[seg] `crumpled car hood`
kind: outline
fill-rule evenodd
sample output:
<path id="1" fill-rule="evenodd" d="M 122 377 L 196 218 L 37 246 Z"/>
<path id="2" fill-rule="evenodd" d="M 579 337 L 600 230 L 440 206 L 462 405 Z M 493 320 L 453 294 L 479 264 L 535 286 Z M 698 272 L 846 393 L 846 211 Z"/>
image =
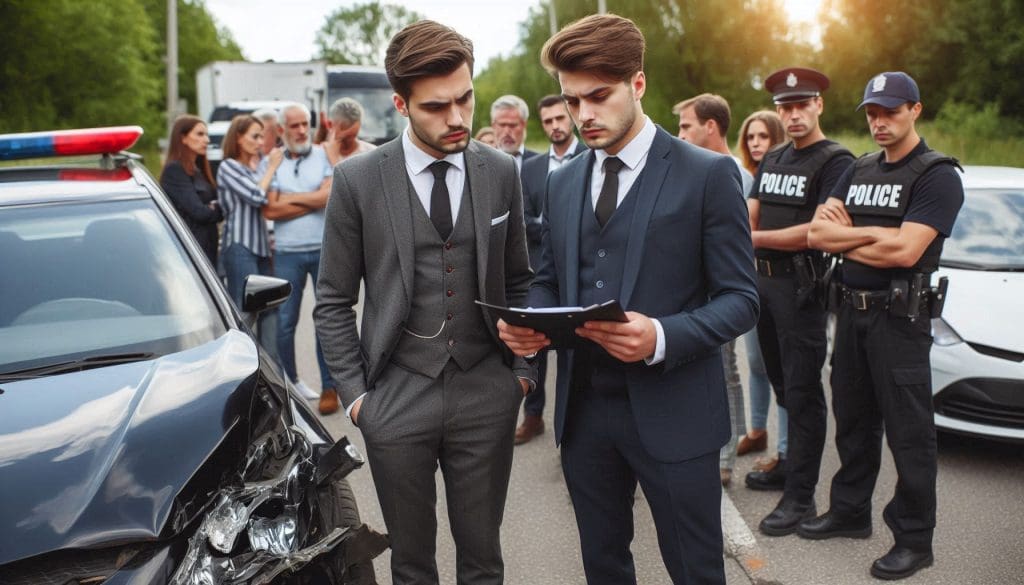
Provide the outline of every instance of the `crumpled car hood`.
<path id="1" fill-rule="evenodd" d="M 3 384 L 0 410 L 0 564 L 64 548 L 77 548 L 156 538 L 169 518 L 174 498 L 234 424 L 248 412 L 258 360 L 257 349 L 249 337 L 233 329 L 219 339 L 189 350 L 148 361 L 100 368 L 80 372 Z"/>

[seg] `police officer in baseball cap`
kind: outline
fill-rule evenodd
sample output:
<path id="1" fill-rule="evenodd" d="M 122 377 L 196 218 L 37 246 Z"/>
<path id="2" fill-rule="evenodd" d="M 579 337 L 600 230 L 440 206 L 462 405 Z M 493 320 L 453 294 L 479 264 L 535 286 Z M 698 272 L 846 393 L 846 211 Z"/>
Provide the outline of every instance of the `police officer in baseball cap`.
<path id="1" fill-rule="evenodd" d="M 807 239 L 814 248 L 843 255 L 831 296 L 838 308 L 831 380 L 836 431 L 835 439 L 842 466 L 832 480 L 829 512 L 800 524 L 797 534 L 810 540 L 837 537 L 867 538 L 872 532 L 872 495 L 880 465 L 883 429 L 899 475 L 894 494 L 881 516 L 894 535 L 895 545 L 871 566 L 871 575 L 884 579 L 902 579 L 933 563 L 932 542 L 936 518 L 936 450 L 929 355 L 932 342 L 930 320 L 941 315 L 945 281 L 932 289 L 931 275 L 937 268 L 944 240 L 952 229 L 964 197 L 955 159 L 929 149 L 914 127 L 922 109 L 917 83 L 904 72 L 882 72 L 867 82 L 862 103 L 871 133 L 881 151 L 863 156 L 850 167 L 813 220 Z"/>
<path id="2" fill-rule="evenodd" d="M 839 178 L 854 159 L 850 151 L 826 138 L 818 122 L 824 108 L 822 93 L 830 86 L 828 77 L 812 69 L 793 67 L 776 71 L 765 80 L 764 88 L 770 92 L 790 141 L 768 152 L 761 162 L 748 202 L 757 269 L 761 310 L 757 332 L 766 368 L 778 402 L 788 410 L 788 447 L 786 455 L 773 470 L 748 473 L 746 487 L 758 490 L 782 490 L 783 494 L 774 509 L 758 523 L 761 532 L 772 537 L 794 533 L 802 520 L 815 517 L 814 495 L 826 438 L 827 411 L 821 374 L 826 352 L 826 313 L 816 285 L 824 271 L 824 255 L 807 247 L 806 232 L 818 206 L 825 201 Z"/>

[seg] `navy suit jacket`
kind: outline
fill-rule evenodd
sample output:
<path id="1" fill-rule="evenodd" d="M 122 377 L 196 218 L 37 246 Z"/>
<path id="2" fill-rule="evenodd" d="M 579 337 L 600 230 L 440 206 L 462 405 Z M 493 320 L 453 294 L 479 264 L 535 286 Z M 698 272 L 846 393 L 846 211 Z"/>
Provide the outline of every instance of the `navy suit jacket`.
<path id="1" fill-rule="evenodd" d="M 543 201 L 548 173 L 549 157 L 545 152 L 543 156 L 536 156 L 523 160 L 521 175 L 524 203 L 524 214 L 531 267 L 536 268 L 540 261 L 541 239 L 541 218 L 543 211 Z M 572 156 L 574 158 L 588 149 L 582 141 L 578 141 Z"/>
<path id="2" fill-rule="evenodd" d="M 643 446 L 657 461 L 681 462 L 717 450 L 728 441 L 731 433 L 720 346 L 754 327 L 759 309 L 749 224 L 738 168 L 730 158 L 686 143 L 659 128 L 638 184 L 636 205 L 625 250 L 625 268 L 618 299 L 627 311 L 636 311 L 659 320 L 665 332 L 665 361 L 650 367 L 642 361 L 626 365 L 626 376 L 631 408 Z M 590 172 L 595 156 L 578 156 L 548 177 L 542 226 L 542 258 L 528 297 L 529 307 L 578 306 L 579 302 L 580 213 L 594 213 L 590 197 Z M 566 429 L 573 350 L 559 351 L 555 420 L 556 441 L 560 443 Z"/>

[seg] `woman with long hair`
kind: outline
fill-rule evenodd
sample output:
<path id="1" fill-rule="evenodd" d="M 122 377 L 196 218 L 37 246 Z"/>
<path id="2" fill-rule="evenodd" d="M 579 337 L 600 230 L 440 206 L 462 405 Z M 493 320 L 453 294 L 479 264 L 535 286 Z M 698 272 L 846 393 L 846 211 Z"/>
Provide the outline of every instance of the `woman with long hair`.
<path id="1" fill-rule="evenodd" d="M 748 357 L 751 415 L 751 428 L 740 440 L 737 447 L 737 455 L 767 450 L 767 416 L 773 392 L 767 374 L 755 328 L 743 336 Z M 756 176 L 759 165 L 764 156 L 770 149 L 786 140 L 784 128 L 780 118 L 775 112 L 765 110 L 754 112 L 744 120 L 738 136 L 737 145 L 743 165 L 752 175 Z M 755 466 L 755 471 L 772 474 L 777 480 L 779 490 L 784 486 L 785 471 L 778 465 L 780 457 L 784 459 L 787 448 L 787 431 L 788 417 L 785 408 L 777 404 L 778 426 L 777 456 L 761 460 Z"/>
<path id="2" fill-rule="evenodd" d="M 266 192 L 283 157 L 282 149 L 276 148 L 269 153 L 265 171 L 259 174 L 264 125 L 253 115 L 240 115 L 233 119 L 225 136 L 222 146 L 224 157 L 218 169 L 218 198 L 226 216 L 226 223 L 223 235 L 222 258 L 227 279 L 227 291 L 238 307 L 242 306 L 245 278 L 250 274 L 271 274 L 271 253 L 265 219 L 262 214 L 262 207 L 268 202 Z"/>
<path id="3" fill-rule="evenodd" d="M 212 264 L 216 267 L 218 240 L 217 224 L 224 218 L 216 200 L 216 188 L 206 155 L 209 138 L 205 122 L 194 115 L 182 115 L 176 119 L 171 129 L 165 163 L 160 176 L 161 186 Z"/>

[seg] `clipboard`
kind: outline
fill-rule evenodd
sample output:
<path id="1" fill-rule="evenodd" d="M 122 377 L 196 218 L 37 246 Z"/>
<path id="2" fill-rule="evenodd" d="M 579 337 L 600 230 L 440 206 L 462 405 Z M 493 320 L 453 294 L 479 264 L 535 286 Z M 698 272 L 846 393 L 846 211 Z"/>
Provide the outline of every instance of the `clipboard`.
<path id="1" fill-rule="evenodd" d="M 585 322 L 596 320 L 624 322 L 629 321 L 619 302 L 613 299 L 600 304 L 595 304 L 588 307 L 515 308 L 500 307 L 477 300 L 475 302 L 510 324 L 530 328 L 545 334 L 552 342 L 548 349 L 572 349 L 588 341 L 575 334 L 575 329 L 582 326 Z"/>

